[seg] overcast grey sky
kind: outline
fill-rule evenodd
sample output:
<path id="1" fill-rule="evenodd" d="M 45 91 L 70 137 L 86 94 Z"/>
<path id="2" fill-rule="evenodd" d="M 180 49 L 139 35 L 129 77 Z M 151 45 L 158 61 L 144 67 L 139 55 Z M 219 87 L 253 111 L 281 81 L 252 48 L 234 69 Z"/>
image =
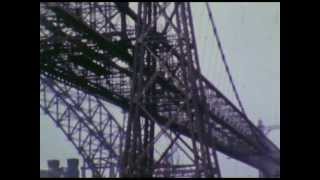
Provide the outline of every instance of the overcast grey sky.
<path id="1" fill-rule="evenodd" d="M 232 74 L 243 104 L 249 118 L 256 124 L 257 121 L 260 117 L 267 125 L 280 124 L 280 3 L 210 3 L 214 18 L 219 34 Z M 204 75 L 220 89 L 231 100 L 236 103 L 230 84 L 228 80 L 214 39 L 208 17 L 207 11 L 204 3 L 192 3 L 192 9 L 198 49 L 202 71 Z M 46 164 L 46 160 L 51 159 L 60 159 L 63 166 L 65 166 L 65 159 L 78 156 L 72 145 L 67 140 L 59 129 L 58 130 L 47 116 L 40 115 L 40 168 L 47 168 Z M 256 177 L 258 174 L 256 170 L 236 161 L 219 154 L 220 165 L 223 176 L 228 177 Z M 270 139 L 280 148 L 280 131 L 274 131 L 269 134 Z M 115 116 L 121 118 L 120 114 L 115 114 Z"/>

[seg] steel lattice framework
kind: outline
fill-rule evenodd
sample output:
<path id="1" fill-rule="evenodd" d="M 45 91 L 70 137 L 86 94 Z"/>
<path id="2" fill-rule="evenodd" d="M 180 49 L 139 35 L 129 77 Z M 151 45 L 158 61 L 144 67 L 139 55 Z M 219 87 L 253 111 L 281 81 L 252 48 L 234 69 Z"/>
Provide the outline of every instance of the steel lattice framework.
<path id="1" fill-rule="evenodd" d="M 216 150 L 261 170 L 268 177 L 280 176 L 280 150 L 257 129 L 245 115 L 201 74 L 193 25 L 190 3 L 184 2 L 169 3 L 154 2 L 146 3 L 94 2 L 88 3 L 84 2 L 74 3 L 40 3 L 40 107 L 56 124 L 74 145 L 93 174 L 98 177 L 108 176 L 127 177 L 221 177 Z M 106 102 L 111 103 L 123 109 L 128 114 L 128 118 L 121 121 L 114 118 L 106 107 Z M 174 145 L 191 163 L 182 165 L 168 161 Z M 169 143 L 162 152 L 156 152 L 163 137 Z"/>

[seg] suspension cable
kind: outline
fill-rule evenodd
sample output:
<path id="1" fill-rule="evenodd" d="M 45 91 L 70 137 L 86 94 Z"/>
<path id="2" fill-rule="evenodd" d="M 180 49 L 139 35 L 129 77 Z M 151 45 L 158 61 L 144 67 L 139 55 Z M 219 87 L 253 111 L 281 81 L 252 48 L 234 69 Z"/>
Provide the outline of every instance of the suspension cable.
<path id="1" fill-rule="evenodd" d="M 211 10 L 207 1 L 206 4 L 206 5 L 210 20 L 214 34 L 214 35 L 216 38 L 218 47 L 221 54 L 224 65 L 228 75 L 228 77 L 231 83 L 233 91 L 234 91 L 235 95 L 240 107 L 242 112 L 246 115 L 246 114 L 241 101 L 232 77 L 231 74 L 229 67 L 226 60 L 225 55 L 223 51 L 220 39 L 218 35 L 217 29 L 214 22 Z"/>

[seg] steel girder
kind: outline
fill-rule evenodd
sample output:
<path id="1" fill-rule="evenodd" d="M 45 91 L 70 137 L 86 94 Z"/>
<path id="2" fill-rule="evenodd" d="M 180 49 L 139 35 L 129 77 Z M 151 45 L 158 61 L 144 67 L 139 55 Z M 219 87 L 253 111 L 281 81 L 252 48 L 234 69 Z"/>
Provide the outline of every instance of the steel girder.
<path id="1" fill-rule="evenodd" d="M 92 170 L 92 174 L 97 177 L 110 176 L 116 176 L 119 171 L 119 167 L 118 164 L 120 156 L 123 136 L 123 129 L 107 109 L 104 103 L 97 98 L 89 95 L 66 85 L 61 84 L 42 76 L 40 80 L 40 107 L 43 112 L 50 117 L 72 143 L 79 153 L 84 159 L 89 169 Z M 110 169 L 115 169 L 112 175 Z"/>
<path id="2" fill-rule="evenodd" d="M 130 43 L 123 41 L 115 36 L 110 35 L 110 31 L 98 25 L 101 19 L 110 20 L 103 22 L 104 26 L 115 26 L 116 21 L 111 22 L 111 18 L 99 18 L 99 5 L 91 7 L 97 9 L 95 17 L 86 17 L 70 3 L 62 7 L 53 6 L 45 13 L 41 14 L 42 20 L 40 30 L 48 35 L 40 41 L 43 45 L 41 53 L 42 73 L 61 82 L 66 83 L 100 97 L 128 110 L 130 88 L 129 81 L 132 76 L 131 70 L 133 55 L 133 50 L 131 45 L 135 43 L 135 36 L 130 27 L 126 26 L 126 34 Z M 190 67 L 192 72 L 196 74 L 194 78 L 198 86 L 204 86 L 205 100 L 209 106 L 198 104 L 199 108 L 209 112 L 209 118 L 205 123 L 207 137 L 212 137 L 211 141 L 207 139 L 205 143 L 236 159 L 240 160 L 264 171 L 271 176 L 280 169 L 280 152 L 248 119 L 245 115 L 238 110 L 230 101 L 197 71 L 198 66 L 194 60 L 195 65 Z M 153 36 L 145 36 L 150 39 L 144 41 L 147 50 L 152 52 L 148 47 L 148 42 L 155 41 L 159 44 L 161 54 L 153 53 L 159 60 L 159 73 L 154 77 L 154 82 L 161 93 L 154 96 L 160 99 L 157 105 L 160 109 L 153 115 L 158 123 L 163 124 L 174 114 L 178 119 L 168 127 L 174 131 L 190 137 L 190 127 L 185 125 L 186 117 L 186 106 L 180 105 L 186 99 L 190 98 L 183 80 L 183 68 L 188 62 L 177 44 L 182 39 L 178 29 L 179 23 L 173 19 L 178 18 L 178 3 L 174 3 L 170 16 L 166 10 L 158 20 L 164 22 L 163 30 L 149 31 Z M 110 10 L 100 11 L 101 14 L 112 13 L 117 14 L 124 13 L 134 21 L 138 18 L 134 10 L 117 3 L 110 3 Z M 90 66 L 80 61 L 65 61 L 73 55 L 81 60 L 86 58 L 81 56 L 87 56 L 95 64 Z M 191 50 L 196 52 L 194 38 L 189 37 L 189 41 L 183 41 L 179 44 L 185 44 L 184 49 L 191 45 Z M 93 78 L 89 78 L 73 67 L 74 65 L 91 71 Z M 124 85 L 112 85 L 102 82 L 105 78 L 114 81 L 124 80 Z M 62 47 L 58 52 L 54 52 L 56 40 L 62 38 L 64 43 L 57 44 Z M 95 65 L 101 66 L 107 70 L 99 72 Z M 81 41 L 85 46 L 78 45 L 77 41 Z M 119 76 L 117 80 L 111 76 Z M 84 5 L 79 9 L 86 9 Z M 109 37 L 102 35 L 108 33 Z M 190 18 L 185 18 L 190 23 Z"/>

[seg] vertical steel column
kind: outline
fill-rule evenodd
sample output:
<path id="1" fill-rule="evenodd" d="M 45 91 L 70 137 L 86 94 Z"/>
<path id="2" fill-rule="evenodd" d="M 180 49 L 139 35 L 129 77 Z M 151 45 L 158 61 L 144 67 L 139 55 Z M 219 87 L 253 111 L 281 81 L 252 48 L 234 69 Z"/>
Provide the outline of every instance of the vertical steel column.
<path id="1" fill-rule="evenodd" d="M 192 110 L 192 106 L 187 99 L 185 102 L 186 103 L 186 107 L 187 115 L 192 123 L 191 139 L 192 141 L 193 150 L 194 158 L 194 162 L 196 170 L 195 171 L 195 176 L 200 177 L 200 172 L 199 155 L 195 134 L 194 119 L 192 113 L 191 115 Z M 183 62 L 180 62 L 182 73 L 184 83 L 186 90 L 186 91 L 190 97 L 193 96 L 189 93 L 193 93 L 190 90 L 190 84 L 189 86 L 190 81 L 188 79 L 188 74 L 190 77 L 188 70 L 188 65 Z M 183 26 L 181 22 L 183 20 L 180 14 L 183 13 L 180 7 L 184 4 L 182 2 L 177 9 L 176 21 L 177 23 L 177 33 L 180 34 L 180 37 L 185 37 L 185 35 L 183 31 Z M 185 55 L 185 48 L 184 44 L 186 39 L 178 38 L 178 44 L 181 55 Z M 180 57 L 185 59 L 185 56 Z"/>
<path id="2" fill-rule="evenodd" d="M 193 114 L 188 116 L 193 120 L 194 131 L 197 132 L 197 138 L 200 144 L 200 148 L 201 154 L 197 153 L 197 148 L 194 144 L 194 151 L 196 160 L 196 176 L 201 177 L 201 171 L 204 171 L 204 175 L 207 177 L 215 177 L 215 170 L 212 166 L 211 157 L 208 146 L 204 142 L 204 134 L 207 130 L 204 126 L 205 121 L 209 119 L 208 110 L 199 108 L 201 103 L 206 102 L 204 93 L 203 86 L 199 81 L 195 75 L 197 73 L 194 71 L 200 71 L 198 60 L 194 35 L 193 28 L 190 5 L 187 3 L 182 3 L 178 12 L 177 22 L 178 24 L 178 31 L 182 31 L 181 33 L 183 38 L 180 42 L 180 49 L 186 60 L 186 64 L 181 64 L 185 67 L 183 69 L 185 76 L 185 84 L 188 92 L 190 92 L 192 97 L 191 105 Z M 201 164 L 197 163 L 198 158 L 197 157 L 199 154 L 199 160 Z M 185 44 L 182 44 L 184 40 Z"/>
<path id="3" fill-rule="evenodd" d="M 141 171 L 142 169 L 140 164 L 134 164 L 136 163 L 140 163 L 139 161 L 137 162 L 137 158 L 141 151 L 141 124 L 140 119 L 141 121 L 141 116 L 139 107 L 137 103 L 140 99 L 137 98 L 141 92 L 142 88 L 142 73 L 144 62 L 144 51 L 142 46 L 140 42 L 136 41 L 134 49 L 134 53 L 133 66 L 132 70 L 133 72 L 133 76 L 131 82 L 131 96 L 130 100 L 128 126 L 126 133 L 126 141 L 124 153 L 124 168 L 123 177 L 138 177 L 142 175 Z M 145 10 L 142 3 L 138 3 L 138 16 L 140 17 L 136 23 L 136 28 L 135 26 L 136 33 L 136 37 L 138 37 L 142 34 L 143 30 L 144 22 L 140 22 L 145 20 Z"/>
<path id="4" fill-rule="evenodd" d="M 214 147 L 211 147 L 211 149 L 212 153 L 210 154 L 210 150 L 208 146 L 205 145 L 207 156 L 208 156 L 209 170 L 211 170 L 213 174 L 211 174 L 211 176 L 216 177 L 221 177 L 221 174 L 218 160 L 216 150 Z M 190 24 L 191 37 L 192 41 L 192 46 L 194 54 L 195 62 L 196 68 L 194 69 L 200 73 L 201 71 L 198 54 L 195 36 L 194 34 L 194 30 L 193 21 L 191 10 L 190 3 L 187 3 L 187 8 L 188 20 Z M 198 84 L 199 88 L 198 88 L 200 92 L 200 96 L 201 98 L 199 102 L 201 103 L 205 103 L 204 107 L 209 107 L 209 106 L 206 99 L 204 86 L 199 79 Z M 208 121 L 209 117 L 209 112 L 208 108 L 205 108 L 203 109 L 204 113 L 202 113 L 204 116 L 204 121 Z M 212 167 L 212 163 L 210 157 L 212 157 L 212 158 L 214 162 L 213 161 L 214 168 Z M 206 127 L 201 127 L 204 128 Z"/>

